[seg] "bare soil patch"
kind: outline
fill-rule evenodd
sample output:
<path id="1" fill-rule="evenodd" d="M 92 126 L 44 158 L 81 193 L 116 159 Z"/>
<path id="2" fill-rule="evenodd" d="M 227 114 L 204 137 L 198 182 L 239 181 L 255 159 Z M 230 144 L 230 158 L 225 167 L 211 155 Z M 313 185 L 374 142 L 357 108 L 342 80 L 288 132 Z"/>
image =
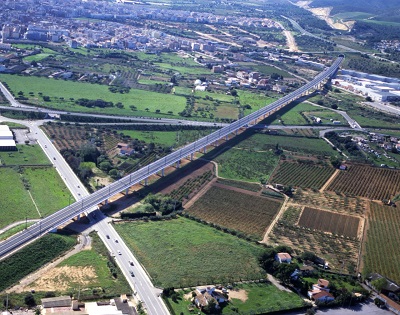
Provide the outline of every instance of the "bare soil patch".
<path id="1" fill-rule="evenodd" d="M 246 290 L 241 289 L 239 290 L 230 290 L 229 293 L 229 298 L 230 300 L 234 298 L 234 299 L 238 299 L 244 302 L 248 299 L 248 295 Z"/>
<path id="2" fill-rule="evenodd" d="M 70 286 L 71 282 L 83 286 L 92 282 L 97 276 L 95 270 L 92 266 L 81 267 L 71 266 L 64 266 L 60 267 L 57 267 L 47 271 L 46 274 L 33 283 L 25 287 L 24 291 L 30 290 L 41 291 L 60 291 L 67 290 Z"/>

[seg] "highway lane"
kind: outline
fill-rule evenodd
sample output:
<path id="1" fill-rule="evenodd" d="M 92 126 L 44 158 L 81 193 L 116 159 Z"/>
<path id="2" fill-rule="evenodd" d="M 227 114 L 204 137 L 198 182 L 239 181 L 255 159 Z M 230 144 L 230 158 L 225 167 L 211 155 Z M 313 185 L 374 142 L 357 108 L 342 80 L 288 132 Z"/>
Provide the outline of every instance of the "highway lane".
<path id="1" fill-rule="evenodd" d="M 237 121 L 178 150 L 159 160 L 154 162 L 123 178 L 89 195 L 83 190 L 83 186 L 75 188 L 79 200 L 55 213 L 45 218 L 38 223 L 33 225 L 26 230 L 8 239 L 0 244 L 0 257 L 4 256 L 8 253 L 14 250 L 23 244 L 67 222 L 72 218 L 86 211 L 92 211 L 97 205 L 115 194 L 124 190 L 158 172 L 170 165 L 177 162 L 193 153 L 202 149 L 220 139 L 253 122 L 258 118 L 271 113 L 281 108 L 301 96 L 306 92 L 334 74 L 342 61 L 344 57 L 338 57 L 331 66 L 319 74 L 311 81 L 302 87 L 267 106 Z M 63 169 L 68 166 L 62 158 L 58 156 L 56 152 L 49 150 L 48 154 L 53 155 L 53 160 L 56 166 Z M 68 178 L 70 185 L 76 185 L 72 178 Z M 158 300 L 145 303 L 149 307 Z M 99 234 L 104 235 L 103 231 L 99 229 Z M 39 143 L 47 140 L 39 139 Z M 143 282 L 138 284 L 141 288 Z M 137 285 L 135 288 L 139 291 L 139 287 Z M 116 247 L 110 245 L 113 250 Z M 145 297 L 141 296 L 144 301 Z M 152 313 L 155 314 L 163 314 L 161 313 Z"/>

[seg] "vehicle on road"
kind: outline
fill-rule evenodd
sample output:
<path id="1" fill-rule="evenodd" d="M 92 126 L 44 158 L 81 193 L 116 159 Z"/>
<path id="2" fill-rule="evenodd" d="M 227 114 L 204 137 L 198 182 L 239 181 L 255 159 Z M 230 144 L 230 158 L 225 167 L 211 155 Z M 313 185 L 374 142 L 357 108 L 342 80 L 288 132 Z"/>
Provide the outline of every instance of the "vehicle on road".
<path id="1" fill-rule="evenodd" d="M 129 260 L 129 264 L 133 266 L 134 264 L 132 260 Z"/>
<path id="2" fill-rule="evenodd" d="M 57 158 L 53 157 L 54 160 L 57 160 L 55 159 Z"/>
<path id="3" fill-rule="evenodd" d="M 115 239 L 115 243 L 118 243 L 118 239 Z"/>
<path id="4" fill-rule="evenodd" d="M 108 235 L 105 236 L 107 237 L 105 238 L 110 239 L 110 236 Z"/>
<path id="5" fill-rule="evenodd" d="M 118 255 L 122 255 L 121 251 L 120 250 L 116 251 L 118 252 Z"/>
<path id="6" fill-rule="evenodd" d="M 133 278 L 134 276 L 134 275 L 133 271 L 130 271 L 130 274 Z"/>

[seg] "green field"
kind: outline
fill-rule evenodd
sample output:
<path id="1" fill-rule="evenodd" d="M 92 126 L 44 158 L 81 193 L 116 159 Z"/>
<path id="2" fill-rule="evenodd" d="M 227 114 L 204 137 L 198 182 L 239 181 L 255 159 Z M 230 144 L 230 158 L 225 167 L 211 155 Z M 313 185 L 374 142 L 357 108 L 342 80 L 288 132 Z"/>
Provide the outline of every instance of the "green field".
<path id="1" fill-rule="evenodd" d="M 0 228 L 4 227 L 14 222 L 25 220 L 26 217 L 38 219 L 39 216 L 32 202 L 30 197 L 21 180 L 20 174 L 12 168 L 0 168 L 0 192 L 2 197 L 0 199 Z"/>
<path id="2" fill-rule="evenodd" d="M 264 134 L 262 133 L 256 133 L 236 145 L 237 148 L 241 148 L 249 150 L 259 151 L 263 150 L 275 149 L 276 145 L 285 150 L 297 153 L 309 154 L 316 155 L 334 155 L 335 151 L 324 141 L 322 139 L 301 137 L 285 136 Z"/>
<path id="3" fill-rule="evenodd" d="M 257 150 L 246 150 L 238 148 L 232 148 L 219 155 L 214 159 L 218 164 L 218 177 L 255 182 L 260 182 L 261 177 L 267 179 L 278 162 L 278 156 L 272 151 L 257 152 Z"/>
<path id="4" fill-rule="evenodd" d="M 131 89 L 129 93 L 113 93 L 108 90 L 108 86 L 103 85 L 68 81 L 36 77 L 28 77 L 13 75 L 8 75 L 0 74 L 0 81 L 6 82 L 14 95 L 21 91 L 29 98 L 29 102 L 42 106 L 63 110 L 71 111 L 90 112 L 115 114 L 133 116 L 159 116 L 165 114 L 169 111 L 173 111 L 175 115 L 185 108 L 186 100 L 184 97 L 173 95 L 135 89 Z M 125 106 L 120 109 L 115 107 L 103 108 L 89 108 L 75 104 L 70 98 L 76 100 L 82 98 L 93 100 L 101 99 L 108 102 L 116 103 L 120 102 Z M 50 101 L 45 103 L 39 93 L 50 97 Z M 133 112 L 130 108 L 131 105 L 137 106 L 137 110 Z M 160 114 L 155 114 L 155 110 L 160 110 Z M 34 92 L 33 97 L 28 93 Z"/>
<path id="5" fill-rule="evenodd" d="M 47 165 L 51 164 L 45 154 L 42 150 L 39 145 L 21 145 L 17 144 L 17 151 L 0 152 L 0 164 L 3 165 Z"/>
<path id="6" fill-rule="evenodd" d="M 276 311 L 288 310 L 304 306 L 304 301 L 296 294 L 280 290 L 272 284 L 268 283 L 250 283 L 236 285 L 233 290 L 230 290 L 231 294 L 235 294 L 235 291 L 245 291 L 247 298 L 245 301 L 237 298 L 231 298 L 228 304 L 223 309 L 221 314 L 263 314 Z M 188 307 L 191 303 L 191 301 L 184 298 L 184 291 L 178 291 L 178 296 L 177 303 L 168 298 L 168 303 L 176 314 L 188 314 Z M 237 308 L 237 312 L 233 310 Z"/>
<path id="7" fill-rule="evenodd" d="M 259 268 L 257 256 L 262 252 L 262 248 L 231 235 L 185 218 L 180 218 L 167 221 L 143 222 L 116 224 L 115 228 L 149 273 L 155 285 L 163 287 L 184 287 L 224 282 L 229 282 L 250 279 L 259 279 L 264 277 L 263 271 Z"/>
<path id="8" fill-rule="evenodd" d="M 153 63 L 162 69 L 170 70 L 172 73 L 177 72 L 178 72 L 183 75 L 190 75 L 190 74 L 194 75 L 207 74 L 211 74 L 211 70 L 206 67 L 196 66 L 189 66 L 172 65 L 168 63 Z"/>
<path id="9" fill-rule="evenodd" d="M 82 251 L 68 258 L 58 265 L 57 267 L 65 266 L 83 268 L 90 266 L 94 269 L 95 277 L 90 277 L 77 279 L 76 277 L 71 277 L 71 279 L 63 279 L 67 281 L 70 288 L 67 292 L 68 292 L 72 289 L 80 288 L 80 298 L 83 299 L 93 296 L 93 290 L 98 290 L 100 297 L 111 297 L 118 296 L 122 294 L 130 293 L 132 289 L 130 287 L 121 271 L 118 267 L 114 267 L 117 277 L 113 277 L 108 266 L 110 263 L 110 258 L 108 254 L 108 250 L 97 235 L 93 233 L 91 235 L 92 238 L 91 249 Z"/>
<path id="10" fill-rule="evenodd" d="M 30 185 L 30 191 L 35 202 L 42 216 L 47 216 L 62 208 L 66 207 L 69 203 L 73 203 L 75 200 L 64 183 L 56 170 L 55 168 L 25 168 L 23 174 L 27 179 Z"/>
<path id="11" fill-rule="evenodd" d="M 8 287 L 19 282 L 19 281 L 32 272 L 40 268 L 74 246 L 76 242 L 75 237 L 65 236 L 54 234 L 48 234 L 23 248 L 16 253 L 0 262 L 0 292 L 4 290 Z"/>

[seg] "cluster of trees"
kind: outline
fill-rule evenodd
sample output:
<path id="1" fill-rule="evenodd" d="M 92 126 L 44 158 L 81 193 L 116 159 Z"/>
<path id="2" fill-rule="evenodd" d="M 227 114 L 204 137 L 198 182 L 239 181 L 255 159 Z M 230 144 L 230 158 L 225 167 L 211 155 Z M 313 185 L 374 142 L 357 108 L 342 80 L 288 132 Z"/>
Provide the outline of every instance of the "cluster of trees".
<path id="1" fill-rule="evenodd" d="M 340 137 L 336 132 L 330 131 L 332 132 L 326 132 L 325 137 L 329 140 L 338 148 L 342 150 L 345 150 L 350 154 L 354 156 L 361 156 L 362 154 L 358 147 L 356 143 L 351 140 L 353 139 L 349 136 L 345 137 Z"/>
<path id="2" fill-rule="evenodd" d="M 114 107 L 114 106 L 113 102 L 109 102 L 99 99 L 95 100 L 91 100 L 84 98 L 82 98 L 77 100 L 74 102 L 78 105 L 90 108 L 96 107 L 103 108 L 110 107 Z"/>
<path id="3" fill-rule="evenodd" d="M 114 86 L 110 86 L 109 89 L 110 92 L 114 93 L 118 93 L 118 92 L 122 94 L 127 93 L 129 93 L 130 89 L 129 87 Z"/>
<path id="4" fill-rule="evenodd" d="M 169 196 L 167 196 L 163 195 L 159 193 L 154 195 L 153 194 L 149 194 L 144 200 L 143 204 L 140 209 L 141 211 L 146 212 L 161 212 L 162 215 L 167 215 L 179 209 L 181 209 L 182 205 L 181 201 L 175 199 Z"/>

